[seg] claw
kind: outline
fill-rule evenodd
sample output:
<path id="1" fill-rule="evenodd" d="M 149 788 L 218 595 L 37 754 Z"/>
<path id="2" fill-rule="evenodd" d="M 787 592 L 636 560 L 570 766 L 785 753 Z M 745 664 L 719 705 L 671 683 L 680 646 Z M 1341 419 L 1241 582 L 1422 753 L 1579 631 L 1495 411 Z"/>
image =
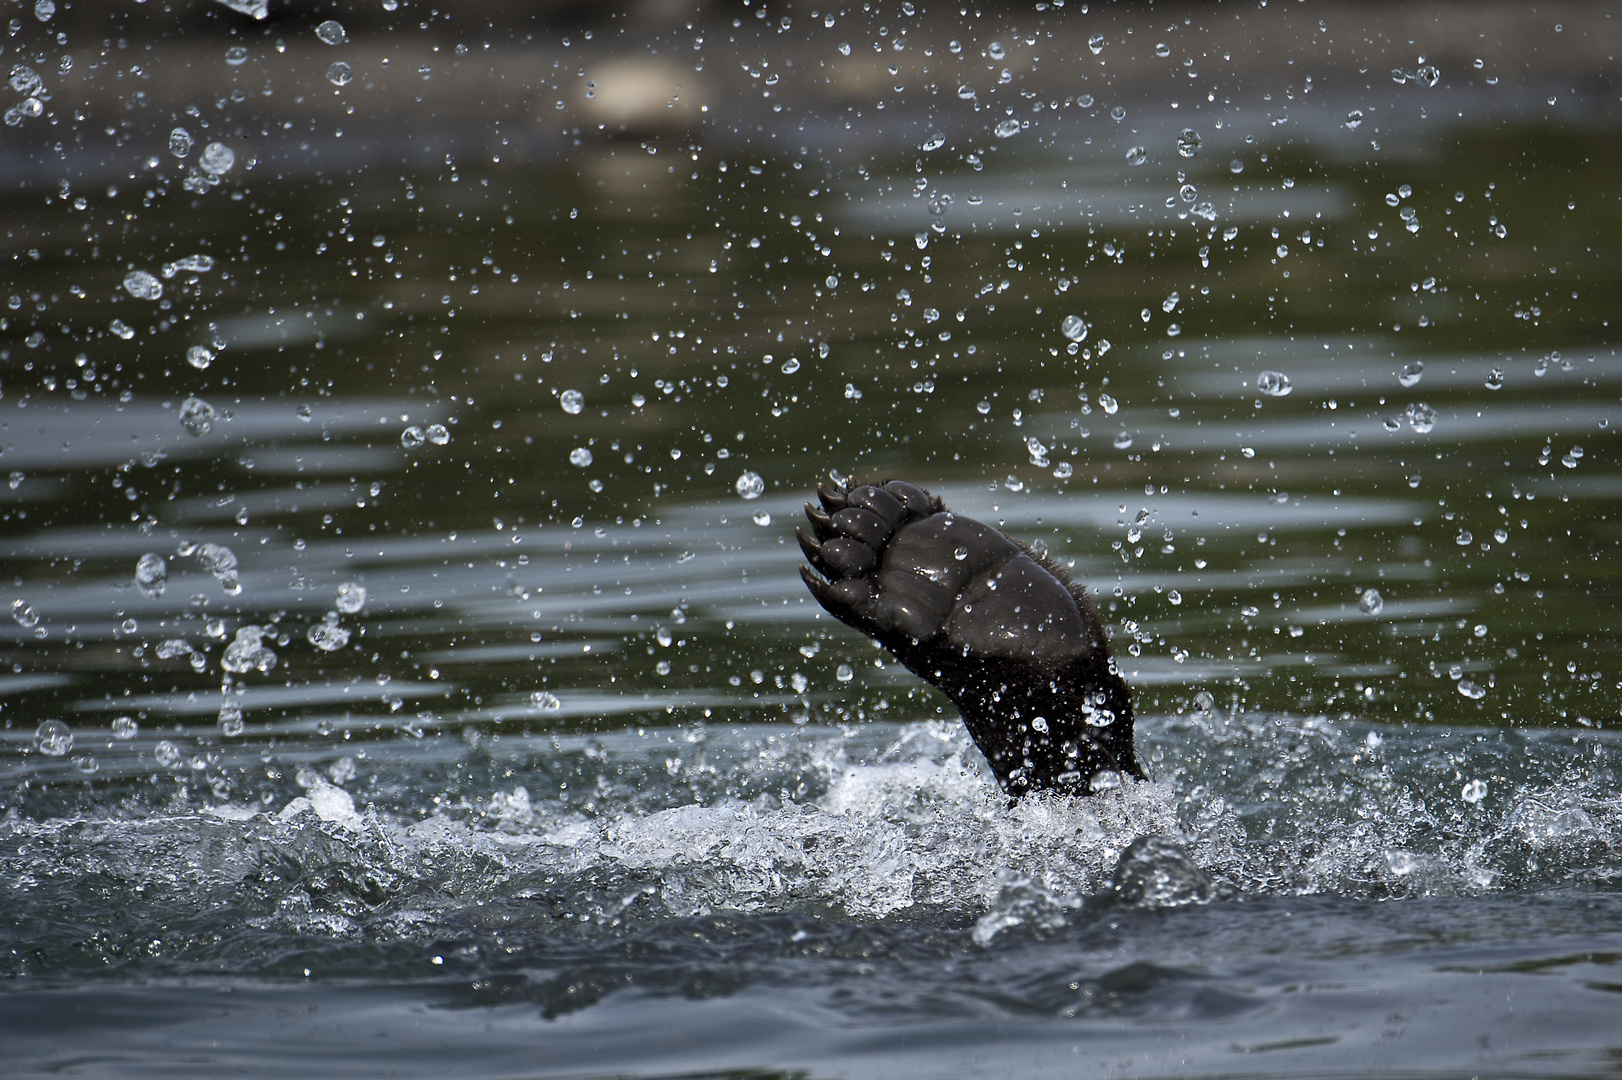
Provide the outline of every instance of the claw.
<path id="1" fill-rule="evenodd" d="M 795 531 L 797 540 L 802 551 L 809 563 L 824 574 L 828 574 L 828 568 L 821 547 L 801 529 L 797 527 Z"/>
<path id="2" fill-rule="evenodd" d="M 824 482 L 818 484 L 817 496 L 827 512 L 831 514 L 845 508 L 847 504 L 847 497 L 845 491 Z"/>
<path id="3" fill-rule="evenodd" d="M 866 633 L 866 622 L 858 610 L 858 605 L 871 599 L 871 592 L 867 580 L 862 578 L 844 579 L 836 583 L 830 583 L 821 579 L 808 567 L 801 565 L 800 575 L 815 598 L 823 608 L 841 620 Z"/>
<path id="4" fill-rule="evenodd" d="M 830 605 L 831 598 L 828 584 L 821 578 L 808 566 L 802 565 L 799 569 L 800 576 L 814 597 L 827 610 L 834 613 L 834 609 Z"/>
<path id="5" fill-rule="evenodd" d="M 827 540 L 838 534 L 829 516 L 808 502 L 805 505 L 805 513 L 813 528 L 814 533 L 819 540 Z"/>

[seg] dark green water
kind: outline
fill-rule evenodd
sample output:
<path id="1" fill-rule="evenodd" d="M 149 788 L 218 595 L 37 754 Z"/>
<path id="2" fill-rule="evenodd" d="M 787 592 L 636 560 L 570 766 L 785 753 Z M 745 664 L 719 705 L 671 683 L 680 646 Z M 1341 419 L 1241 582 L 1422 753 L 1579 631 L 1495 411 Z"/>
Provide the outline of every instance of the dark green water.
<path id="1" fill-rule="evenodd" d="M 220 9 L 183 23 L 24 13 L 6 46 L 8 307 L 0 318 L 0 541 L 14 618 L 0 634 L 0 1019 L 18 1073 L 260 1075 L 1614 1075 L 1622 944 L 1616 458 L 1619 187 L 1613 21 L 1597 6 L 1548 13 L 1328 7 L 834 13 L 538 25 L 507 11 L 425 32 L 411 4 L 389 13 L 332 11 L 349 33 L 328 46 L 303 14 L 259 26 Z M 1065 560 L 1095 591 L 1139 708 L 1139 749 L 1156 782 L 1082 803 L 1003 801 L 947 702 L 817 609 L 797 581 L 793 522 L 820 477 L 905 477 Z M 1117 860 L 1138 835 L 1176 835 L 1189 857 L 1148 888 Z"/>

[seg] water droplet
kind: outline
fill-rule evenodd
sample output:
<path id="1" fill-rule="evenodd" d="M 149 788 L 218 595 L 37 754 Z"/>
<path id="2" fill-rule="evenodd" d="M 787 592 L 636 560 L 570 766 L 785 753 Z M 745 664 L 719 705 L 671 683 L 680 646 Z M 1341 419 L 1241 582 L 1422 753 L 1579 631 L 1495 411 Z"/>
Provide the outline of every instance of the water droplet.
<path id="1" fill-rule="evenodd" d="M 225 59 L 228 64 L 232 66 L 239 66 L 247 61 L 249 54 L 247 49 L 243 46 L 237 45 L 228 48 L 225 53 Z"/>
<path id="2" fill-rule="evenodd" d="M 177 126 L 169 135 L 168 148 L 171 154 L 178 158 L 184 158 L 189 154 L 194 144 L 194 140 L 187 130 Z"/>
<path id="3" fill-rule="evenodd" d="M 990 401 L 983 400 L 977 403 L 976 408 L 977 412 L 982 415 L 988 415 L 991 409 Z"/>
<path id="4" fill-rule="evenodd" d="M 1004 58 L 1006 54 L 1004 46 L 1000 42 L 994 41 L 989 44 L 987 52 L 988 57 L 993 60 L 1000 61 Z"/>
<path id="5" fill-rule="evenodd" d="M 1179 190 L 1179 196 L 1185 202 L 1193 203 L 1198 193 L 1196 186 L 1191 183 L 1186 183 Z M 1213 208 L 1210 209 L 1208 218 L 1204 211 L 1195 211 L 1208 220 L 1214 219 L 1215 213 Z"/>
<path id="6" fill-rule="evenodd" d="M 194 254 L 169 263 L 165 263 L 162 268 L 162 276 L 166 279 L 172 278 L 181 272 L 189 272 L 204 273 L 213 269 L 216 264 L 215 257 L 204 254 Z"/>
<path id="7" fill-rule="evenodd" d="M 1127 111 L 1124 106 L 1117 104 L 1111 108 L 1110 113 L 1111 118 L 1116 122 L 1124 121 Z"/>
<path id="8" fill-rule="evenodd" d="M 1435 87 L 1440 78 L 1439 69 L 1433 65 L 1426 65 L 1419 68 L 1414 74 L 1413 78 L 1415 82 L 1427 88 Z"/>
<path id="9" fill-rule="evenodd" d="M 938 132 L 934 132 L 929 135 L 921 145 L 921 149 L 926 152 L 933 151 L 945 145 L 946 140 L 944 135 Z"/>
<path id="10" fill-rule="evenodd" d="M 35 747 L 40 753 L 53 757 L 61 757 L 67 755 L 73 747 L 74 737 L 69 726 L 60 720 L 50 719 L 40 723 L 36 729 L 33 742 Z"/>
<path id="11" fill-rule="evenodd" d="M 1143 146 L 1133 146 L 1126 152 L 1126 159 L 1130 166 L 1140 166 L 1146 163 L 1148 159 L 1147 149 Z"/>
<path id="12" fill-rule="evenodd" d="M 1464 696 L 1472 700 L 1479 700 L 1486 696 L 1486 690 L 1469 679 L 1461 679 L 1457 684 L 1458 691 Z"/>
<path id="13" fill-rule="evenodd" d="M 1169 57 L 1171 51 L 1169 45 L 1165 43 L 1157 43 L 1154 48 L 1155 56 L 1162 58 Z"/>
<path id="14" fill-rule="evenodd" d="M 569 457 L 570 463 L 578 467 L 584 468 L 592 464 L 593 460 L 592 452 L 588 449 L 583 447 L 577 447 L 570 452 Z"/>
<path id="15" fill-rule="evenodd" d="M 9 83 L 12 88 L 20 94 L 31 95 L 40 89 L 43 85 L 41 77 L 34 70 L 22 65 L 16 65 L 10 70 Z"/>
<path id="16" fill-rule="evenodd" d="M 202 170 L 212 176 L 218 176 L 228 171 L 234 166 L 236 158 L 234 151 L 220 142 L 208 143 L 199 156 L 198 163 Z"/>
<path id="17" fill-rule="evenodd" d="M 1486 782 L 1480 779 L 1473 779 L 1465 784 L 1461 791 L 1461 799 L 1468 804 L 1474 805 L 1480 803 L 1488 793 L 1488 786 Z"/>
<path id="18" fill-rule="evenodd" d="M 56 11 L 56 5 L 54 0 L 36 0 L 34 7 L 34 13 L 37 20 L 41 22 L 47 22 L 53 17 Z"/>
<path id="19" fill-rule="evenodd" d="M 172 768 L 181 762 L 181 752 L 175 744 L 167 740 L 162 740 L 154 748 L 154 755 L 157 761 L 165 767 Z"/>
<path id="20" fill-rule="evenodd" d="M 1229 169 L 1231 173 L 1236 175 L 1242 173 L 1245 167 L 1242 159 L 1234 158 L 1229 162 Z"/>
<path id="21" fill-rule="evenodd" d="M 1293 388 L 1289 378 L 1285 373 L 1267 370 L 1258 374 L 1256 386 L 1259 393 L 1273 397 L 1281 397 L 1289 395 Z"/>
<path id="22" fill-rule="evenodd" d="M 1168 594 L 1168 599 L 1171 604 L 1176 605 L 1181 605 L 1183 599 L 1179 591 L 1173 589 Z"/>
<path id="23" fill-rule="evenodd" d="M 337 625 L 336 614 L 329 614 L 329 617 L 320 623 L 312 625 L 306 633 L 306 637 L 310 644 L 321 651 L 332 652 L 342 648 L 349 642 L 351 635 L 350 631 Z"/>
<path id="24" fill-rule="evenodd" d="M 253 670 L 266 674 L 277 665 L 278 659 L 274 651 L 263 643 L 263 635 L 272 628 L 248 625 L 238 629 L 233 640 L 222 655 L 221 666 L 223 670 L 240 674 Z"/>
<path id="25" fill-rule="evenodd" d="M 1088 327 L 1083 319 L 1075 315 L 1068 315 L 1062 320 L 1061 327 L 1062 334 L 1071 341 L 1078 342 L 1085 340 L 1088 334 Z"/>
<path id="26" fill-rule="evenodd" d="M 1095 55 L 1100 54 L 1105 45 L 1105 37 L 1100 33 L 1095 33 L 1089 38 L 1088 45 L 1091 52 Z"/>
<path id="27" fill-rule="evenodd" d="M 426 433 L 427 440 L 432 444 L 438 446 L 446 445 L 450 440 L 450 433 L 445 425 L 436 423 L 428 426 Z"/>
<path id="28" fill-rule="evenodd" d="M 118 319 L 114 319 L 109 326 L 110 331 L 123 340 L 129 340 L 135 336 L 135 330 L 123 321 Z"/>
<path id="29" fill-rule="evenodd" d="M 1187 158 L 1192 158 L 1196 156 L 1200 149 L 1202 142 L 1201 136 L 1192 128 L 1184 128 L 1177 138 L 1177 150 L 1180 156 Z"/>
<path id="30" fill-rule="evenodd" d="M 1471 532 L 1464 529 L 1460 529 L 1457 534 L 1455 540 L 1456 544 L 1461 547 L 1466 546 L 1473 542 L 1473 536 Z"/>
<path id="31" fill-rule="evenodd" d="M 745 471 L 738 478 L 735 484 L 735 489 L 740 496 L 746 500 L 752 500 L 758 498 L 764 493 L 765 487 L 764 479 L 758 474 L 752 471 Z"/>
<path id="32" fill-rule="evenodd" d="M 178 415 L 179 422 L 186 433 L 194 437 L 202 437 L 211 431 L 218 414 L 214 407 L 200 398 L 189 397 L 184 400 Z"/>
<path id="33" fill-rule="evenodd" d="M 965 84 L 958 86 L 957 95 L 961 100 L 974 100 L 977 96 L 976 91 L 970 85 Z"/>
<path id="34" fill-rule="evenodd" d="M 215 355 L 212 351 L 202 345 L 193 345 L 188 348 L 186 358 L 190 365 L 200 370 L 205 369 L 214 361 Z"/>
<path id="35" fill-rule="evenodd" d="M 559 400 L 562 410 L 571 415 L 578 415 L 585 409 L 585 399 L 583 393 L 577 390 L 567 390 L 560 393 Z"/>
<path id="36" fill-rule="evenodd" d="M 1358 606 L 1360 611 L 1369 615 L 1379 615 L 1383 609 L 1384 601 L 1379 591 L 1373 587 L 1363 591 L 1359 599 Z"/>
<path id="37" fill-rule="evenodd" d="M 793 374 L 799 371 L 802 363 L 796 358 L 791 357 L 781 365 L 782 372 L 786 374 Z"/>
<path id="38" fill-rule="evenodd" d="M 1362 124 L 1364 117 L 1363 111 L 1359 109 L 1355 109 L 1348 112 L 1345 122 L 1345 126 L 1349 129 L 1355 130 Z"/>
<path id="39" fill-rule="evenodd" d="M 40 620 L 36 611 L 26 600 L 18 599 L 12 604 L 12 617 L 19 625 L 25 628 L 36 627 Z"/>
<path id="40" fill-rule="evenodd" d="M 351 65 L 342 61 L 338 61 L 331 64 L 327 70 L 326 77 L 331 84 L 337 86 L 344 86 L 351 82 L 353 77 Z"/>
<path id="41" fill-rule="evenodd" d="M 335 596 L 335 605 L 340 612 L 347 614 L 354 614 L 361 611 L 367 599 L 367 589 L 362 585 L 355 582 L 346 582 L 340 584 L 337 588 Z"/>
<path id="42" fill-rule="evenodd" d="M 1435 427 L 1438 417 L 1437 411 L 1426 403 L 1418 402 L 1409 405 L 1405 412 L 1410 427 L 1415 431 L 1421 433 L 1427 433 Z"/>
<path id="43" fill-rule="evenodd" d="M 929 237 L 927 232 L 919 232 L 915 234 L 915 243 L 917 248 L 921 250 L 926 248 L 929 241 Z"/>
<path id="44" fill-rule="evenodd" d="M 135 738 L 139 731 L 139 724 L 133 717 L 125 715 L 115 718 L 112 722 L 111 728 L 113 737 L 119 740 L 127 741 Z"/>
<path id="45" fill-rule="evenodd" d="M 346 37 L 344 28 L 338 21 L 329 19 L 324 21 L 317 26 L 315 30 L 316 35 L 320 41 L 328 45 L 336 46 L 344 42 Z"/>
<path id="46" fill-rule="evenodd" d="M 28 97 L 22 102 L 13 106 L 5 112 L 4 119 L 7 125 L 12 126 L 20 125 L 24 119 L 42 115 L 44 106 L 38 97 Z"/>
<path id="47" fill-rule="evenodd" d="M 216 577 L 223 580 L 227 575 L 233 575 L 238 565 L 238 560 L 231 549 L 225 546 L 212 543 L 205 543 L 193 549 L 200 568 Z M 219 636 L 223 637 L 223 623 L 220 628 Z"/>
<path id="48" fill-rule="evenodd" d="M 163 295 L 163 286 L 157 277 L 144 270 L 129 271 L 123 280 L 123 286 L 130 295 L 137 299 L 153 301 L 158 300 Z"/>
<path id="49" fill-rule="evenodd" d="M 1495 367 L 1487 374 L 1484 385 L 1489 389 L 1495 391 L 1503 388 L 1505 381 L 1505 375 L 1504 370 L 1500 367 Z"/>
<path id="50" fill-rule="evenodd" d="M 532 705 L 544 711 L 552 711 L 561 709 L 562 702 L 555 694 L 542 690 L 538 690 L 531 693 L 530 698 Z"/>
<path id="51" fill-rule="evenodd" d="M 220 707 L 217 717 L 218 726 L 222 734 L 228 737 L 236 737 L 242 735 L 245 729 L 245 724 L 241 707 L 235 703 L 227 702 Z"/>
<path id="52" fill-rule="evenodd" d="M 1423 365 L 1421 361 L 1416 360 L 1408 363 L 1402 368 L 1398 376 L 1400 385 L 1407 388 L 1417 385 L 1421 381 L 1423 373 Z"/>
<path id="53" fill-rule="evenodd" d="M 841 663 L 837 666 L 835 674 L 837 680 L 842 683 L 851 681 L 854 676 L 853 668 L 848 664 Z"/>
<path id="54" fill-rule="evenodd" d="M 154 651 L 159 659 L 172 659 L 190 654 L 194 651 L 184 638 L 173 638 L 161 641 Z"/>
<path id="55" fill-rule="evenodd" d="M 1163 311 L 1168 314 L 1175 310 L 1180 300 L 1180 295 L 1177 291 L 1173 291 L 1162 304 Z"/>
<path id="56" fill-rule="evenodd" d="M 167 584 L 167 563 L 163 557 L 155 553 L 145 553 L 138 560 L 134 576 L 139 589 L 143 595 L 152 598 L 162 596 Z"/>
<path id="57" fill-rule="evenodd" d="M 1133 444 L 1133 436 L 1123 429 L 1113 440 L 1114 447 L 1118 449 L 1125 449 L 1130 448 Z"/>
<path id="58" fill-rule="evenodd" d="M 994 132 L 999 138 L 1007 138 L 1019 133 L 1021 129 L 1021 123 L 1018 119 L 1010 117 L 1003 120 L 996 124 Z"/>

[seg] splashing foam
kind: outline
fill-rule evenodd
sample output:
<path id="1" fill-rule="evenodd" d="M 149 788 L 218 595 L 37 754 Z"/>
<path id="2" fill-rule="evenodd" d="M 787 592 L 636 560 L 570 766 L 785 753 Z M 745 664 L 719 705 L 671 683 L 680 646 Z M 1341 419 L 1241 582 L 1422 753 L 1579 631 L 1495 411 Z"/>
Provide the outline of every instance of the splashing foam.
<path id="1" fill-rule="evenodd" d="M 1150 785 L 1134 785 L 1087 801 L 1040 794 L 1011 806 L 990 778 L 965 764 L 963 740 L 932 722 L 912 727 L 873 764 L 851 764 L 831 750 L 818 762 L 830 777 L 826 795 L 811 804 L 684 806 L 612 823 L 592 842 L 575 841 L 577 855 L 593 849 L 600 860 L 659 875 L 659 899 L 673 915 L 701 914 L 719 908 L 758 910 L 813 900 L 858 917 L 881 917 L 918 905 L 957 910 L 983 909 L 997 897 L 1007 874 L 1030 880 L 1052 893 L 1079 897 L 1099 888 L 1126 843 L 1141 834 L 1178 832 L 1169 791 Z"/>
<path id="2" fill-rule="evenodd" d="M 303 792 L 278 811 L 252 803 L 131 818 L 0 819 L 0 881 L 61 883 L 67 904 L 86 875 L 115 884 L 114 906 L 137 923 L 221 903 L 244 913 L 244 926 L 275 926 L 341 937 L 381 933 L 418 936 L 482 903 L 518 903 L 527 921 L 626 928 L 722 910 L 975 919 L 973 938 L 985 944 L 1010 931 L 1040 934 L 1075 921 L 1083 908 L 1179 906 L 1248 893 L 1392 897 L 1538 888 L 1576 880 L 1622 884 L 1622 810 L 1602 733 L 1575 747 L 1568 733 L 1505 733 L 1493 744 L 1472 733 L 1407 732 L 1315 718 L 1208 714 L 1151 722 L 1140 734 L 1163 758 L 1160 783 L 1133 784 L 1083 800 L 1037 794 L 1010 806 L 957 725 L 931 721 L 895 728 L 890 743 L 855 745 L 886 726 L 866 727 L 861 735 L 789 732 L 712 739 L 701 751 L 719 781 L 709 788 L 671 786 L 639 810 L 630 795 L 598 798 L 590 809 L 532 796 L 522 785 L 454 803 L 421 821 L 382 812 L 311 770 L 299 774 Z M 759 792 L 802 766 L 810 782 L 802 798 L 729 795 L 752 777 Z M 1462 761 L 1472 774 L 1499 777 L 1474 803 L 1461 797 L 1460 775 L 1444 761 Z"/>

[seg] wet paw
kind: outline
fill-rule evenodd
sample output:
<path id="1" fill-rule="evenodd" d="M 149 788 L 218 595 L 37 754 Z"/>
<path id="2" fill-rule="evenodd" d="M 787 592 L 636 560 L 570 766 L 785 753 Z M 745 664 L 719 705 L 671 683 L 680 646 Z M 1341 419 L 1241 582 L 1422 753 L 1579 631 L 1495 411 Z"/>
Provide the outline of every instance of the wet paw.
<path id="1" fill-rule="evenodd" d="M 1110 659 L 1102 627 L 1086 595 L 1057 565 L 985 523 L 946 511 L 940 500 L 913 485 L 893 480 L 880 486 L 818 487 L 820 506 L 805 506 L 814 536 L 796 531 L 810 565 L 800 570 L 809 590 L 829 613 L 875 640 L 953 701 L 1005 790 L 1014 795 L 1042 787 L 1085 793 L 1122 775 L 1143 776 L 1132 750 L 1132 716 L 1129 692 Z"/>

